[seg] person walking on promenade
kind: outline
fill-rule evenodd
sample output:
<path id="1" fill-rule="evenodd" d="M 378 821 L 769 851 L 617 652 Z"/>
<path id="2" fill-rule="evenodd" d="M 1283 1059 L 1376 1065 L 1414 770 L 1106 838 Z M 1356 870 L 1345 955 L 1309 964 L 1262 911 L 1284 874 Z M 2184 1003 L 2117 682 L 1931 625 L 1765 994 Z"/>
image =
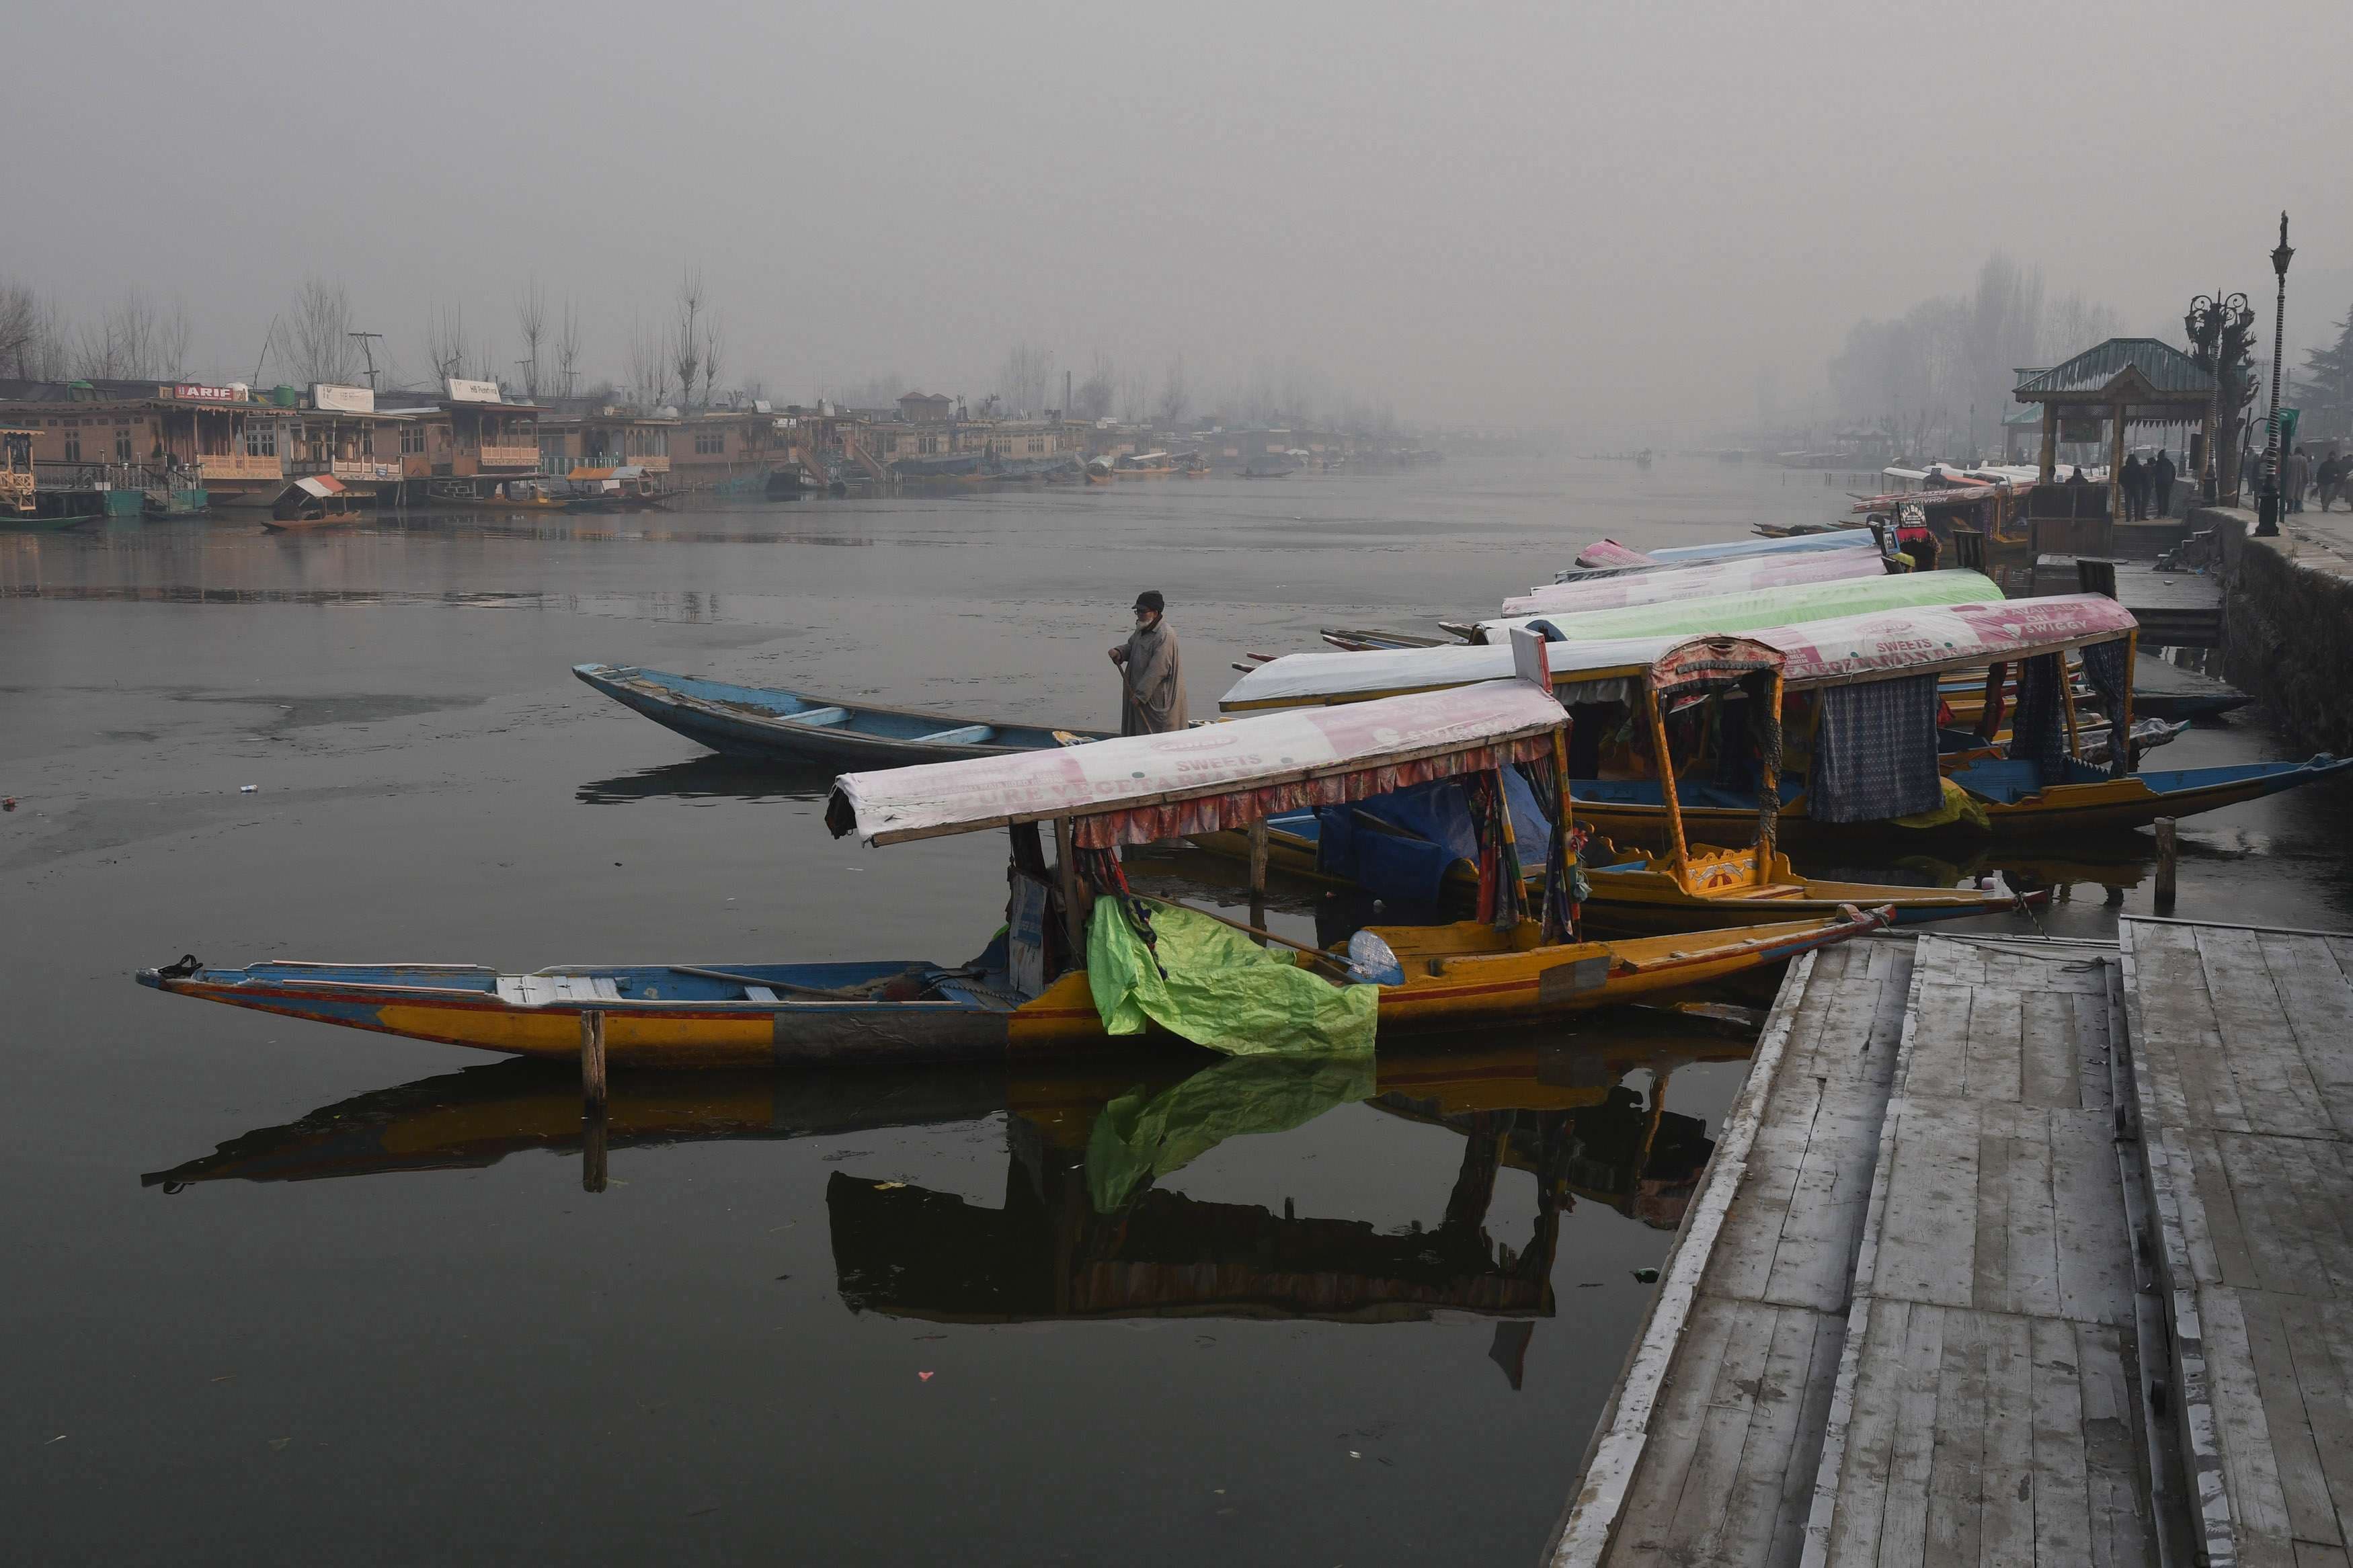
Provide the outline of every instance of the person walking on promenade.
<path id="1" fill-rule="evenodd" d="M 1121 734 L 1129 735 L 1167 732 L 1185 729 L 1188 721 L 1177 646 L 1173 631 L 1165 625 L 1165 598 L 1157 590 L 1147 590 L 1139 595 L 1134 606 L 1135 629 L 1124 644 L 1110 650 L 1109 658 L 1122 670 Z"/>
<path id="2" fill-rule="evenodd" d="M 2159 518 L 2170 517 L 2174 487 L 2178 475 L 2165 450 L 2160 447 L 2151 467 L 2151 491 L 2154 503 L 2154 515 Z"/>
<path id="3" fill-rule="evenodd" d="M 2147 472 L 2136 453 L 2127 456 L 2121 471 L 2120 479 L 2127 521 L 2137 521 L 2146 519 L 2147 499 Z"/>
<path id="4" fill-rule="evenodd" d="M 2298 444 L 2285 461 L 2284 492 L 2287 512 L 2301 513 L 2304 510 L 2304 496 L 2311 482 L 2311 462 L 2306 448 Z"/>
<path id="5" fill-rule="evenodd" d="M 2321 512 L 2325 513 L 2329 510 L 2343 484 L 2345 460 L 2332 447 L 2324 457 L 2316 473 L 2316 479 Z"/>

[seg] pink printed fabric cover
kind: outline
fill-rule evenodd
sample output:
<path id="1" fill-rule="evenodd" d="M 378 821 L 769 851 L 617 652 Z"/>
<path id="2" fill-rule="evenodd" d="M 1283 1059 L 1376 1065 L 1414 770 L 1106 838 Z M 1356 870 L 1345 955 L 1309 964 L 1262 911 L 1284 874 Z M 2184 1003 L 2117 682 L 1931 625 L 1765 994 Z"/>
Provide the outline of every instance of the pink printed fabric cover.
<path id="1" fill-rule="evenodd" d="M 854 829 L 871 845 L 1066 816 L 1079 818 L 1080 842 L 1097 847 L 1240 826 L 1273 812 L 1355 800 L 1432 779 L 1551 755 L 1551 737 L 1566 721 L 1559 703 L 1532 682 L 1505 679 L 1337 707 L 1295 709 L 1155 735 L 1124 737 L 1062 748 L 840 775 L 835 782 L 827 818 L 837 837 Z"/>

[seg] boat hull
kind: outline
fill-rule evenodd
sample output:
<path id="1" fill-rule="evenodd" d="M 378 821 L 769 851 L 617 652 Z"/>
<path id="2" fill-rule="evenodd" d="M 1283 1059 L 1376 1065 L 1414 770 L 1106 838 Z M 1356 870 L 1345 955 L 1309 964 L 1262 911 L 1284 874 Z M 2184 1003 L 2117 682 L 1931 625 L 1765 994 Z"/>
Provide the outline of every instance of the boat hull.
<path id="1" fill-rule="evenodd" d="M 718 752 L 776 761 L 873 768 L 948 761 L 1047 749 L 1062 743 L 1056 731 L 1038 727 L 881 708 L 848 709 L 818 698 L 772 689 L 754 689 L 628 667 L 584 664 L 573 668 L 581 681 L 649 719 Z M 840 721 L 820 724 L 795 721 L 795 714 L 844 714 Z M 1101 731 L 1059 731 L 1083 741 L 1104 738 Z"/>
<path id="2" fill-rule="evenodd" d="M 1950 776 L 1976 796 L 1986 818 L 1983 829 L 1966 820 L 1919 829 L 1894 823 L 1819 824 L 1808 817 L 1802 795 L 1785 807 L 1778 821 L 1785 840 L 1818 842 L 1829 837 L 1883 835 L 1917 838 L 1934 835 L 1989 835 L 1997 841 L 2031 841 L 2069 836 L 2126 831 L 2147 826 L 2161 817 L 2185 817 L 2280 793 L 2344 773 L 2353 760 L 2321 756 L 2310 761 L 2137 773 L 2123 779 L 2057 784 L 2009 795 L 1989 795 L 1978 786 L 1984 767 L 1963 769 Z M 1655 785 L 1580 781 L 1576 785 L 1577 818 L 1614 839 L 1657 848 L 1667 837 L 1667 811 L 1655 802 L 1626 798 L 1633 791 L 1655 795 Z M 1727 806 L 1684 801 L 1681 806 L 1686 832 L 1693 838 L 1735 837 L 1754 829 L 1757 808 L 1748 803 Z"/>
<path id="3" fill-rule="evenodd" d="M 245 970 L 140 971 L 137 981 L 156 989 L 268 1013 L 522 1057 L 578 1060 L 586 1012 L 602 1015 L 607 1062 L 616 1068 L 722 1068 L 779 1064 L 853 1066 L 984 1062 L 1130 1046 L 1106 1034 L 1084 971 L 1068 973 L 1020 1005 L 954 971 L 891 963 L 685 970 L 658 965 L 582 968 L 520 976 L 464 965 L 383 966 L 273 963 Z M 1837 918 L 1614 942 L 1542 945 L 1530 941 L 1531 925 L 1504 934 L 1482 923 L 1375 929 L 1398 956 L 1406 980 L 1379 989 L 1378 1029 L 1385 1035 L 1522 1022 L 1689 990 L 1862 934 L 1886 923 L 1886 914 L 1846 911 Z M 753 995 L 754 991 L 865 984 L 908 973 L 928 977 L 918 998 Z M 768 986 L 722 984 L 725 977 L 770 982 Z"/>

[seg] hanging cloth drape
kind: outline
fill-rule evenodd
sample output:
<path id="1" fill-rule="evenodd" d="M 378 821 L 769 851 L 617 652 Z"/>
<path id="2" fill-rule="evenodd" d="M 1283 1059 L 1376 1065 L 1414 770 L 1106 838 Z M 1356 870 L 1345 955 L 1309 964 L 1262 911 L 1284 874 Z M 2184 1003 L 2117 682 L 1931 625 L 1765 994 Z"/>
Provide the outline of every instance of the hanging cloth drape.
<path id="1" fill-rule="evenodd" d="M 1466 782 L 1466 795 L 1480 843 L 1477 919 L 1493 923 L 1499 930 L 1511 930 L 1524 918 L 1525 898 L 1520 863 L 1497 773 L 1484 771 Z"/>
<path id="2" fill-rule="evenodd" d="M 2007 679 L 2009 667 L 2007 661 L 1996 661 L 1989 668 L 1985 690 L 1984 706 L 1974 731 L 1981 741 L 1990 742 L 2000 731 L 2005 710 Z"/>
<path id="3" fill-rule="evenodd" d="M 1545 846 L 1540 914 L 1545 940 L 1551 942 L 1573 940 L 1577 904 L 1582 900 L 1576 868 L 1586 836 L 1573 825 L 1559 821 L 1557 773 L 1552 759 L 1518 764 L 1537 809 L 1550 830 Z"/>
<path id="4" fill-rule="evenodd" d="M 2084 647 L 2081 655 L 2086 678 L 2108 715 L 2111 730 L 2109 777 L 2122 779 L 2132 771 L 2132 751 L 2127 736 L 2120 742 L 2126 718 L 2126 699 L 2130 677 L 2126 640 L 2118 640 Z"/>
<path id="5" fill-rule="evenodd" d="M 1755 737 L 1758 781 L 1758 814 L 1757 838 L 1761 853 L 1771 850 L 1778 838 L 1778 823 L 1784 758 L 1782 722 L 1773 700 L 1777 676 L 1768 672 L 1746 677 L 1741 683 L 1748 700 L 1743 706 L 1753 715 L 1746 726 Z"/>
<path id="6" fill-rule="evenodd" d="M 1810 819 L 1824 823 L 1875 822 L 1931 809 L 1943 800 L 1935 728 L 1938 699 L 1936 676 L 1927 675 L 1831 688 L 1821 693 L 1809 784 Z"/>
<path id="7" fill-rule="evenodd" d="M 2069 753 L 2064 713 L 2061 704 L 2067 700 L 2062 656 L 2053 653 L 2022 660 L 2008 754 L 2010 760 L 2033 762 L 2042 771 L 2044 783 L 2064 782 Z"/>

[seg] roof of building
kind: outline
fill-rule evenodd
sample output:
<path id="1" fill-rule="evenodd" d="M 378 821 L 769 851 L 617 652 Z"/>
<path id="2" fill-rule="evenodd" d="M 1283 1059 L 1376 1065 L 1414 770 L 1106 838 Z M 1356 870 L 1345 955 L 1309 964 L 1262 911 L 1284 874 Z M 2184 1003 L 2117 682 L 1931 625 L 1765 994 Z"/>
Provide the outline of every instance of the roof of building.
<path id="1" fill-rule="evenodd" d="M 2084 397 L 2104 392 L 2127 373 L 2136 373 L 2149 391 L 2169 397 L 2202 398 L 2211 396 L 2215 387 L 2214 377 L 2182 351 L 2152 338 L 2114 338 L 2021 382 L 2013 395 L 2021 402 Z"/>

